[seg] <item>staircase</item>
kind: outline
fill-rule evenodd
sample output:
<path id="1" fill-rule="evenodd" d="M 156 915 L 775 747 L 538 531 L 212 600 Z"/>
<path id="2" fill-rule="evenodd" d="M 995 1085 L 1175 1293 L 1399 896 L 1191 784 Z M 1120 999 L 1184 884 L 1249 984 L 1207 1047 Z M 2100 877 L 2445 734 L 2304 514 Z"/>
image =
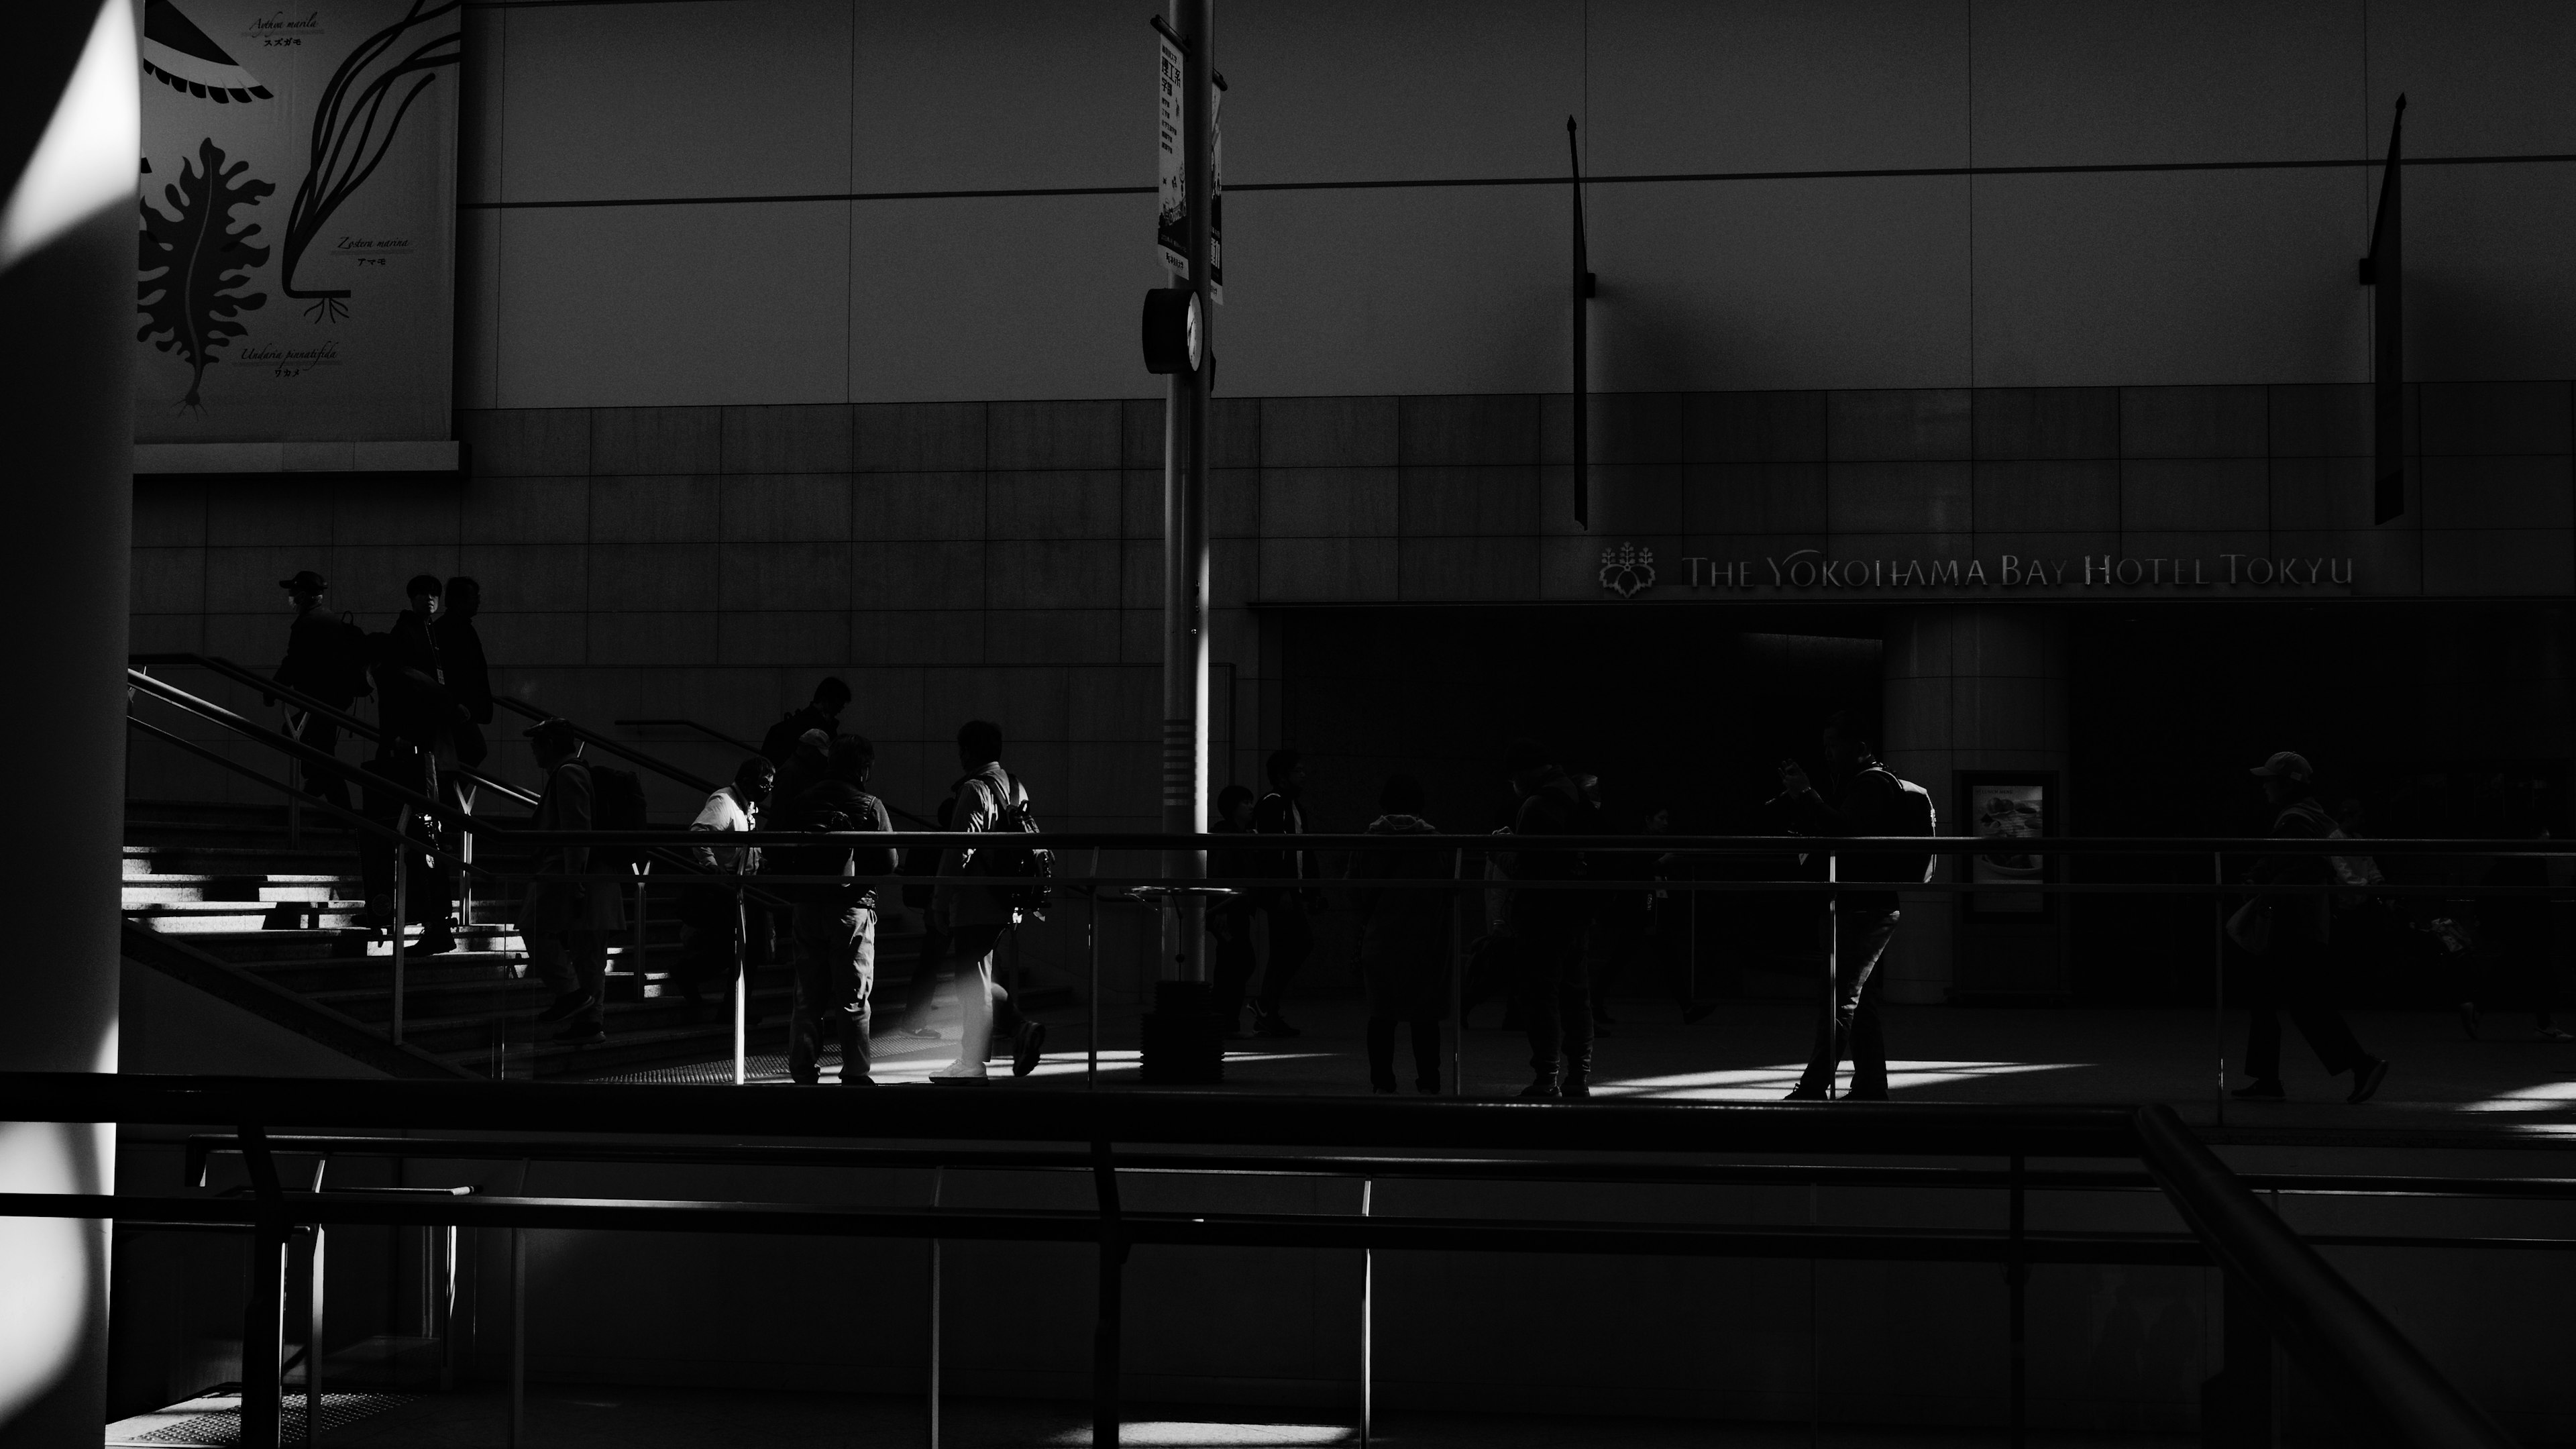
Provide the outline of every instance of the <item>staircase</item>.
<path id="1" fill-rule="evenodd" d="M 578 1081 L 731 1058 L 731 1007 L 719 996 L 702 1012 L 681 998 L 668 973 L 680 943 L 674 889 L 648 887 L 644 930 L 611 944 L 605 1044 L 577 1047 L 551 1040 L 558 1028 L 534 1021 L 552 993 L 527 975 L 524 944 L 508 922 L 512 904 L 478 884 L 457 934 L 459 949 L 432 957 L 406 947 L 403 1049 L 390 1047 L 393 952 L 385 929 L 368 925 L 355 832 L 308 810 L 291 838 L 284 807 L 176 801 L 132 801 L 127 812 L 123 901 L 131 958 L 218 990 L 232 1001 L 399 1074 Z M 783 969 L 753 972 L 751 1051 L 782 1051 L 789 994 Z M 915 937 L 880 940 L 880 963 L 909 962 Z"/>

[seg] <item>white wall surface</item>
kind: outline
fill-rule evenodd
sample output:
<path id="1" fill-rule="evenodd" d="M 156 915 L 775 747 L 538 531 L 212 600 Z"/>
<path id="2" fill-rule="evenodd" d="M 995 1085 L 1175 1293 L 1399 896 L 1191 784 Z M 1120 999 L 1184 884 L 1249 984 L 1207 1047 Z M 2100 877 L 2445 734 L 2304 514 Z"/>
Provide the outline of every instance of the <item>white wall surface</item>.
<path id="1" fill-rule="evenodd" d="M 1230 194 L 1229 302 L 1217 319 L 1222 391 L 1239 396 L 1546 391 L 1566 386 L 1567 192 L 1557 185 L 1493 184 L 1563 174 L 1566 115 L 1583 119 L 1596 272 L 1595 386 L 1608 390 L 2348 382 L 2367 378 L 2367 294 L 2352 278 L 2369 226 L 2375 167 L 2394 97 L 2408 95 L 2408 154 L 2418 160 L 2576 152 L 2576 91 L 2563 84 L 2576 10 L 2554 0 L 2174 0 L 1871 0 L 1714 5 L 1675 0 L 1455 0 L 1405 5 L 1245 0 L 1217 5 L 1229 182 L 1313 188 Z M 1150 248 L 1154 47 L 1138 6 L 1110 0 L 899 5 L 879 0 L 680 0 L 676 2 L 477 9 L 470 24 L 465 177 L 465 211 L 460 406 L 541 407 L 1156 396 L 1133 353 L 1136 293 L 1162 280 Z M 2409 170 L 2410 375 L 2423 381 L 2576 375 L 2576 279 L 2560 261 L 2576 205 L 2576 163 L 2502 161 Z M 2347 164 L 2236 169 L 1959 174 L 1963 168 L 2229 167 L 2282 161 Z M 1711 179 L 1710 173 L 1929 170 L 1950 174 Z"/>

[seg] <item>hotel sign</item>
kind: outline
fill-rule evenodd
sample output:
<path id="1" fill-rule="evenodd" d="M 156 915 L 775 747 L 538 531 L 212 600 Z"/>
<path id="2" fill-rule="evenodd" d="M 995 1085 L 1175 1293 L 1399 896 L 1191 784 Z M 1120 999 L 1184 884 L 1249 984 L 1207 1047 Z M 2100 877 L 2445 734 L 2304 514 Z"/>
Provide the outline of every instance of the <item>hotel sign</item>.
<path id="1" fill-rule="evenodd" d="M 2351 557 L 2225 553 L 2196 557 L 2091 554 L 2059 559 L 2006 553 L 1983 557 L 1921 559 L 1833 558 L 1814 548 L 1754 560 L 1685 555 L 1659 581 L 1692 592 L 1762 592 L 1826 595 L 1917 592 L 1950 594 L 2106 589 L 2123 591 L 2204 592 L 2256 589 L 2265 590 L 2350 589 L 2357 574 Z M 1651 590 L 1658 581 L 1651 550 L 1629 544 L 1602 551 L 1602 589 L 1618 598 L 1632 598 Z"/>

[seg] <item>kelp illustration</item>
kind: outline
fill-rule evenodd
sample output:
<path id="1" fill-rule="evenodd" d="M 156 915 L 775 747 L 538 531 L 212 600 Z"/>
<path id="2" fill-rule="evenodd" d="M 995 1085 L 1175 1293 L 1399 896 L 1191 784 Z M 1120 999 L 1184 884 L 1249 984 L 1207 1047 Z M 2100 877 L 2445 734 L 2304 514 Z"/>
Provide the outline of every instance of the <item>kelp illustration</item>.
<path id="1" fill-rule="evenodd" d="M 345 317 L 350 289 L 303 289 L 295 284 L 299 264 L 335 211 L 364 184 L 384 158 L 409 107 L 436 78 L 436 69 L 458 63 L 462 30 L 452 29 L 423 41 L 417 32 L 462 8 L 462 0 L 448 0 L 425 9 L 429 0 L 414 0 L 405 15 L 360 43 L 339 66 L 317 104 L 312 130 L 308 170 L 293 199 L 285 231 L 280 290 L 293 299 L 310 300 L 306 315 L 317 321 Z M 384 113 L 388 100 L 395 100 L 390 117 Z M 414 48 L 396 55 L 406 42 Z"/>
<path id="2" fill-rule="evenodd" d="M 201 409 L 200 388 L 205 368 L 218 360 L 213 350 L 247 333 L 238 314 L 262 307 L 266 293 L 244 291 L 252 270 L 268 261 L 269 247 L 249 245 L 261 228 L 250 222 L 234 223 L 230 213 L 237 207 L 254 205 L 277 189 L 273 184 L 246 176 L 248 161 L 226 163 L 225 153 L 208 137 L 193 160 L 183 158 L 180 179 L 165 187 L 166 215 L 147 198 L 140 203 L 138 309 L 147 319 L 136 335 L 193 366 L 190 386 L 180 406 Z"/>

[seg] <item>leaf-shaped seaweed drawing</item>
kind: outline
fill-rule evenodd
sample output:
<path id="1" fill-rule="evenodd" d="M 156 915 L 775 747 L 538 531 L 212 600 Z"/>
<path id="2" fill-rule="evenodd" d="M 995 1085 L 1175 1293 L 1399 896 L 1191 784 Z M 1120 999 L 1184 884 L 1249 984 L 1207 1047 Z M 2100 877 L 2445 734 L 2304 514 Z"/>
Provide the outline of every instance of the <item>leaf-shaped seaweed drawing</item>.
<path id="1" fill-rule="evenodd" d="M 346 316 L 349 289 L 299 289 L 294 282 L 299 263 L 332 214 L 366 181 L 382 160 L 412 102 L 435 80 L 435 69 L 458 63 L 462 30 L 452 30 L 421 42 L 398 59 L 389 59 L 408 33 L 461 9 L 462 0 L 448 0 L 424 10 L 427 0 L 414 0 L 404 17 L 361 42 L 338 67 L 315 109 L 308 170 L 293 199 L 285 233 L 280 289 L 291 298 L 312 299 L 306 313 L 316 321 Z M 398 82 L 414 74 L 388 119 L 382 113 Z"/>
<path id="2" fill-rule="evenodd" d="M 233 208 L 254 205 L 277 189 L 273 184 L 246 176 L 247 160 L 225 165 L 225 153 L 208 137 L 194 159 L 183 159 L 180 179 L 164 188 L 169 215 L 156 208 L 148 198 L 140 202 L 138 309 L 147 319 L 136 335 L 192 365 L 192 380 L 180 406 L 201 409 L 200 388 L 205 367 L 215 362 L 214 349 L 247 333 L 238 315 L 263 306 L 267 294 L 243 291 L 252 270 L 267 261 L 270 248 L 248 244 L 259 231 L 257 224 L 232 221 Z"/>

